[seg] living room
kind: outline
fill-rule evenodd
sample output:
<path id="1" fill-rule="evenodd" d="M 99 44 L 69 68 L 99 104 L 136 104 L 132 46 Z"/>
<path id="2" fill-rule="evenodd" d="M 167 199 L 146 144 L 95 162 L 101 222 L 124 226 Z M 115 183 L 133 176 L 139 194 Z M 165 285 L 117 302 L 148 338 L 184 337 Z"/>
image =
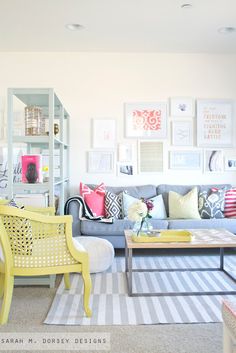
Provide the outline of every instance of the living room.
<path id="1" fill-rule="evenodd" d="M 80 193 L 80 183 L 90 186 L 104 184 L 107 191 L 111 187 L 124 190 L 137 186 L 185 185 L 224 185 L 231 190 L 235 185 L 236 158 L 235 135 L 235 90 L 236 74 L 235 70 L 236 54 L 235 5 L 233 1 L 193 1 L 187 4 L 182 1 L 133 1 L 113 1 L 103 0 L 99 2 L 66 0 L 50 1 L 10 0 L 0 5 L 1 29 L 0 58 L 1 71 L 0 92 L 0 113 L 1 149 L 7 148 L 9 141 L 9 88 L 20 89 L 39 89 L 52 88 L 70 115 L 69 170 L 69 182 L 64 196 L 65 200 Z M 111 325 L 111 318 L 103 321 L 104 325 L 98 324 L 96 305 L 93 309 L 91 325 L 85 322 L 73 325 L 44 324 L 49 310 L 54 310 L 56 293 L 62 291 L 61 277 L 57 276 L 55 288 L 44 286 L 18 286 L 14 288 L 10 312 L 6 325 L 0 327 L 0 334 L 21 333 L 55 333 L 69 337 L 70 333 L 110 335 L 110 345 L 100 350 L 115 352 L 179 352 L 183 353 L 222 352 L 223 342 L 223 319 L 210 313 L 214 304 L 209 304 L 208 318 L 181 322 L 168 320 L 168 312 L 164 316 L 168 322 L 156 322 L 150 317 L 149 324 L 134 324 L 131 313 L 128 322 Z M 144 130 L 138 135 L 133 135 L 129 123 L 129 108 L 144 109 L 150 106 L 154 109 L 165 106 L 162 117 L 165 130 L 151 138 Z M 202 111 L 203 104 L 214 107 L 220 116 L 227 109 L 226 133 L 222 127 L 220 142 L 214 143 L 204 141 L 204 117 Z M 114 269 L 124 267 L 124 234 L 122 243 L 108 240 L 115 249 L 115 263 L 107 270 L 108 278 Z M 235 235 L 234 219 L 212 219 L 215 229 L 224 228 Z M 104 122 L 110 126 L 111 139 L 107 148 L 99 133 L 104 129 Z M 193 262 L 198 266 L 197 254 L 191 249 L 188 254 L 173 249 L 173 257 L 193 255 Z M 184 143 L 179 143 L 177 131 L 182 126 L 187 127 L 188 137 Z M 160 256 L 160 261 L 171 261 L 164 249 L 152 249 L 151 254 Z M 95 163 L 98 156 L 102 161 L 108 151 L 110 159 L 105 171 Z M 172 313 L 177 312 L 167 296 L 159 310 L 171 306 Z M 212 152 L 217 152 L 218 159 L 213 168 L 208 168 Z M 180 114 L 176 111 L 179 104 L 186 104 L 190 112 Z M 214 265 L 218 260 L 217 252 L 208 248 Z M 159 150 L 158 158 L 151 158 L 149 147 Z M 135 198 L 155 196 L 151 191 L 145 195 L 131 194 Z M 139 297 L 140 304 L 147 312 L 144 297 Z M 110 224 L 94 225 L 99 231 Z M 97 232 L 89 236 L 108 239 Z M 67 24 L 81 25 L 69 30 Z M 63 351 L 74 351 L 69 345 Z M 91 276 L 103 276 L 106 271 Z M 0 156 L 0 163 L 4 162 L 5 156 Z M 189 300 L 189 305 L 194 307 L 194 301 Z M 231 251 L 228 258 L 234 262 Z M 96 292 L 90 304 L 94 305 Z M 25 118 L 23 110 L 21 117 L 23 123 Z M 49 346 L 48 350 L 54 350 L 55 346 Z M 75 279 L 72 289 L 77 287 Z M 89 229 L 86 223 L 82 229 Z M 93 286 L 97 282 L 92 277 Z M 77 350 L 87 349 L 77 346 Z M 0 189 L 3 197 L 5 190 Z M 99 350 L 97 346 L 90 350 Z M 123 172 L 128 167 L 129 173 Z M 222 310 L 218 303 L 217 310 Z M 109 317 L 106 310 L 104 316 Z"/>

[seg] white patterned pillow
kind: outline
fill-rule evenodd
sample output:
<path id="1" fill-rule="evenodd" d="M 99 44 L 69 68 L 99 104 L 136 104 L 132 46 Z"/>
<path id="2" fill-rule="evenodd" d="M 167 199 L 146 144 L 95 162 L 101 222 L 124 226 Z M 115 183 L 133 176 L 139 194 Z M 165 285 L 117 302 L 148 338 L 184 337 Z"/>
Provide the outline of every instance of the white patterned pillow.
<path id="1" fill-rule="evenodd" d="M 122 193 L 121 193 L 117 195 L 111 192 L 107 191 L 105 197 L 105 217 L 108 218 L 113 217 L 119 219 L 123 218 L 122 217 Z"/>
<path id="2" fill-rule="evenodd" d="M 225 190 L 223 189 L 218 189 L 220 190 L 210 191 L 211 192 L 204 191 L 199 194 L 199 211 L 201 218 L 205 219 L 218 218 L 224 218 L 224 214 L 225 194 Z"/>

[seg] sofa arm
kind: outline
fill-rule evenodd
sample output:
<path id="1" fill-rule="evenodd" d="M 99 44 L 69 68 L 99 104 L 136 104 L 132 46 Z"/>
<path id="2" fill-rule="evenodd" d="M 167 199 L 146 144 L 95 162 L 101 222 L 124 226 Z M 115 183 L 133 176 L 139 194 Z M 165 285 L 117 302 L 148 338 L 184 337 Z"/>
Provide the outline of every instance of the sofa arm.
<path id="1" fill-rule="evenodd" d="M 70 215 L 72 215 L 73 219 L 72 228 L 72 233 L 73 237 L 80 235 L 81 235 L 81 221 L 79 218 L 81 204 L 75 200 L 69 200 L 71 201 L 67 202 L 65 210 L 65 214 Z"/>

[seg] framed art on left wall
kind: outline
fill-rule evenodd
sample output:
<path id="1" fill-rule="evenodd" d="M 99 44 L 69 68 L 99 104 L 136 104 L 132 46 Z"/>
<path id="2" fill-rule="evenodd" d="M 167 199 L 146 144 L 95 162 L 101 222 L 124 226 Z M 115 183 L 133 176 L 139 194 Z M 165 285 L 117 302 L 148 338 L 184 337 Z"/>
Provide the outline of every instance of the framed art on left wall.
<path id="1" fill-rule="evenodd" d="M 114 169 L 114 153 L 111 151 L 89 151 L 88 154 L 88 173 L 113 173 Z"/>
<path id="2" fill-rule="evenodd" d="M 93 119 L 92 126 L 93 131 L 92 136 L 93 141 L 92 142 L 93 148 L 100 148 L 102 149 L 107 148 L 111 148 L 109 149 L 115 148 L 116 144 L 116 123 L 114 119 L 107 119 L 103 118 L 105 119 Z"/>

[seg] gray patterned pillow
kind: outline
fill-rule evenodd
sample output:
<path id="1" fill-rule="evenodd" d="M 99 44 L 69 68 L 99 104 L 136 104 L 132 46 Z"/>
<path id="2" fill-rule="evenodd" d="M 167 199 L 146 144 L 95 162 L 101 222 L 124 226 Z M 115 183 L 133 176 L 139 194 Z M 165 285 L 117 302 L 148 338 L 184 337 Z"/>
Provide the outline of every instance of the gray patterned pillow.
<path id="1" fill-rule="evenodd" d="M 111 192 L 107 191 L 105 197 L 105 214 L 106 218 L 115 217 L 113 218 L 121 219 L 122 217 L 122 193 L 121 193 L 117 195 Z"/>
<path id="2" fill-rule="evenodd" d="M 199 211 L 201 218 L 205 219 L 216 218 L 224 218 L 224 212 L 223 214 L 224 209 L 225 199 L 225 189 L 218 189 L 220 190 L 208 191 L 210 192 L 204 191 L 199 194 Z"/>

